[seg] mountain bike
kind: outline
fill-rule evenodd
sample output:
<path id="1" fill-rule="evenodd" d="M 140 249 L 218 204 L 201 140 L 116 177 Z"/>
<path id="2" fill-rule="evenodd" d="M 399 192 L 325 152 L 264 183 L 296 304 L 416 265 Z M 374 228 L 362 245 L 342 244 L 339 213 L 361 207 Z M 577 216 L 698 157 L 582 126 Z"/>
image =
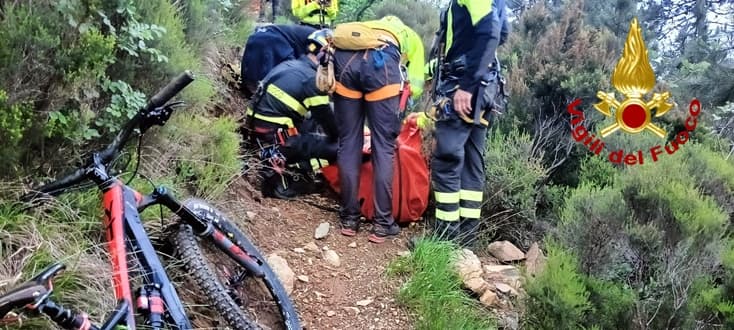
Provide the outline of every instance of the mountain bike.
<path id="1" fill-rule="evenodd" d="M 246 298 L 241 296 L 245 288 L 243 281 L 253 279 L 264 282 L 269 295 L 268 299 L 276 304 L 285 329 L 300 329 L 298 315 L 284 288 L 259 251 L 242 232 L 217 209 L 200 200 L 194 199 L 181 203 L 164 187 L 156 187 L 151 194 L 144 196 L 108 172 L 109 164 L 120 154 L 126 143 L 134 133 L 140 136 L 154 125 L 163 126 L 181 102 L 166 103 L 195 79 L 188 70 L 178 76 L 149 100 L 145 107 L 134 116 L 104 150 L 93 153 L 88 162 L 68 176 L 34 189 L 20 199 L 27 201 L 40 201 L 39 196 L 58 196 L 81 183 L 91 181 L 102 191 L 103 220 L 112 267 L 114 292 L 118 305 L 101 326 L 92 325 L 87 314 L 64 308 L 51 299 L 54 277 L 66 267 L 62 264 L 53 264 L 32 279 L 0 297 L 0 320 L 10 312 L 17 309 L 46 315 L 64 329 L 84 330 L 93 329 L 136 329 L 136 317 L 149 329 L 193 329 L 182 302 L 169 278 L 141 221 L 140 212 L 154 205 L 161 205 L 175 214 L 179 220 L 168 228 L 170 242 L 188 275 L 221 318 L 233 329 L 260 329 L 244 309 Z M 131 275 L 135 275 L 129 267 L 135 258 L 138 263 L 142 285 L 133 293 L 131 289 Z M 128 253 L 135 257 L 128 259 Z"/>

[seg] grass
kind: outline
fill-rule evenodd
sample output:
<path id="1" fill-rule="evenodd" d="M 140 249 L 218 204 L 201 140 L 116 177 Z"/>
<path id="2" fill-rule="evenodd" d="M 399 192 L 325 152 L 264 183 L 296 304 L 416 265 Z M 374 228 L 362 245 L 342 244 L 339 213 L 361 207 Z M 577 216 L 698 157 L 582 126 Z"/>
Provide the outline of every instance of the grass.
<path id="1" fill-rule="evenodd" d="M 462 289 L 461 281 L 453 267 L 453 257 L 457 250 L 455 245 L 433 239 L 425 239 L 418 242 L 413 252 L 392 262 L 388 268 L 388 274 L 408 277 L 407 281 L 400 290 L 398 294 L 398 301 L 413 310 L 417 315 L 415 327 L 420 330 L 447 329 L 495 329 L 496 326 L 488 311 Z"/>

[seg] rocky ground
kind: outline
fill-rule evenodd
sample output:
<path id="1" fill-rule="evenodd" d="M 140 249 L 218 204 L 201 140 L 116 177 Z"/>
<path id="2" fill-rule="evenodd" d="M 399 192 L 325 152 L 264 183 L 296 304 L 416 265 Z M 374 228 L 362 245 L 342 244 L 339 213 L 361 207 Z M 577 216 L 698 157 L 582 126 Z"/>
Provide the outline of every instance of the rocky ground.
<path id="1" fill-rule="evenodd" d="M 407 238 L 424 230 L 421 224 L 406 226 L 399 237 L 378 246 L 367 241 L 370 224 L 364 224 L 356 237 L 345 237 L 338 233 L 338 219 L 334 199 L 317 195 L 306 196 L 292 201 L 264 198 L 245 180 L 241 179 L 232 187 L 233 198 L 249 219 L 244 227 L 265 254 L 291 294 L 306 329 L 412 329 L 414 315 L 394 300 L 401 283 L 401 279 L 385 276 L 385 270 L 391 260 L 408 252 L 406 246 Z M 542 267 L 545 257 L 535 243 L 526 254 L 510 243 L 502 240 L 477 251 L 462 250 L 457 256 L 456 266 L 466 288 L 484 305 L 497 316 L 501 328 L 518 329 L 520 309 L 519 298 L 523 293 L 523 276 L 532 276 Z"/>
<path id="2" fill-rule="evenodd" d="M 419 230 L 417 226 L 405 227 L 400 237 L 378 245 L 368 242 L 367 237 L 370 225 L 364 224 L 356 237 L 343 237 L 338 231 L 338 218 L 336 212 L 324 209 L 335 206 L 332 199 L 312 195 L 293 201 L 263 198 L 243 180 L 234 186 L 238 201 L 244 206 L 250 220 L 247 228 L 253 239 L 269 258 L 272 265 L 279 272 L 286 287 L 292 287 L 292 294 L 305 329 L 412 329 L 411 313 L 396 303 L 395 296 L 400 284 L 399 279 L 388 278 L 384 273 L 388 263 L 400 254 L 407 253 L 405 241 Z"/>

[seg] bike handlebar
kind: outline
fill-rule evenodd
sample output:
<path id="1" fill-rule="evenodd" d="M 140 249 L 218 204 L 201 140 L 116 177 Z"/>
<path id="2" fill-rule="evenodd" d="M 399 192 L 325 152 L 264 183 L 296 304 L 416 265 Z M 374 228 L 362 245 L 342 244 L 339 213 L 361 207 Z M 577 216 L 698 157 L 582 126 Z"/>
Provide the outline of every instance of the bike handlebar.
<path id="1" fill-rule="evenodd" d="M 130 136 L 136 128 L 140 127 L 141 123 L 151 111 L 164 105 L 172 98 L 187 86 L 194 80 L 194 76 L 191 72 L 187 70 L 176 77 L 149 99 L 148 103 L 128 122 L 113 140 L 107 148 L 97 154 L 101 163 L 106 164 L 113 160 L 125 145 Z M 69 187 L 79 183 L 85 179 L 87 170 L 87 165 L 60 179 L 33 189 L 34 192 L 44 193 L 53 195 L 58 191 Z M 32 196 L 25 195 L 23 199 L 27 199 Z"/>

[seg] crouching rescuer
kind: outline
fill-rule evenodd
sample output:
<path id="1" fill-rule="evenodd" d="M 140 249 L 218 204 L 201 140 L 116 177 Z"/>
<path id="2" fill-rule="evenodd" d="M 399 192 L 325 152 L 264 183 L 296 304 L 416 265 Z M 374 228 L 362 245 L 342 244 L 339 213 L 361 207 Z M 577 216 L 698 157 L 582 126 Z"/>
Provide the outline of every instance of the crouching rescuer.
<path id="1" fill-rule="evenodd" d="M 326 29 L 316 31 L 309 36 L 308 54 L 296 59 L 286 61 L 276 66 L 261 82 L 248 110 L 250 142 L 258 147 L 261 159 L 266 163 L 261 173 L 263 180 L 262 193 L 267 197 L 291 198 L 298 194 L 311 192 L 320 170 L 336 160 L 336 143 L 338 135 L 327 93 L 319 90 L 316 86 L 317 55 L 326 44 L 331 31 Z"/>
<path id="2" fill-rule="evenodd" d="M 434 234 L 443 239 L 452 240 L 465 246 L 471 246 L 475 242 L 480 219 L 485 178 L 484 169 L 484 153 L 488 128 L 493 119 L 493 113 L 504 107 L 503 81 L 499 74 L 499 65 L 495 56 L 497 47 L 506 39 L 509 27 L 503 0 L 452 0 L 446 15 L 446 31 L 443 43 L 443 60 L 440 64 L 440 71 L 434 104 L 436 105 L 435 144 L 431 160 L 432 180 L 436 202 Z"/>

